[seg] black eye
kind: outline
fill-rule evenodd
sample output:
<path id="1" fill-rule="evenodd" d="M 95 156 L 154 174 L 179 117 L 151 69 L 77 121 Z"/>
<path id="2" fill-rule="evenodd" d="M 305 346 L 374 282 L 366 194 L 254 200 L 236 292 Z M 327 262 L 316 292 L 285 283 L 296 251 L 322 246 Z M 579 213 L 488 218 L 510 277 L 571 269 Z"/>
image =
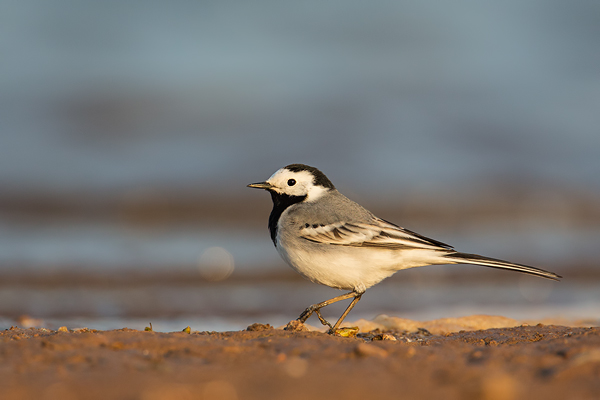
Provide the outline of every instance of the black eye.
<path id="1" fill-rule="evenodd" d="M 288 186 L 294 186 L 296 184 L 296 180 L 294 179 L 289 179 L 287 182 Z"/>

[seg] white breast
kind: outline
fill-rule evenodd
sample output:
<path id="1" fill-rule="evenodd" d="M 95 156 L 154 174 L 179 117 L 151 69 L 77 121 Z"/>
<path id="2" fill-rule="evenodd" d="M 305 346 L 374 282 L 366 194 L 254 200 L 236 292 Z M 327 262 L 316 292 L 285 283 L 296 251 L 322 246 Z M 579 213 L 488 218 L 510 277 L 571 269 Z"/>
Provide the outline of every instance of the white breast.
<path id="1" fill-rule="evenodd" d="M 310 281 L 318 283 L 335 288 L 361 292 L 392 275 L 399 270 L 431 264 L 432 251 L 428 250 L 417 249 L 413 250 L 393 250 L 372 248 L 314 244 L 299 238 L 295 240 L 278 235 L 278 242 L 277 249 L 282 258 L 295 270 Z"/>

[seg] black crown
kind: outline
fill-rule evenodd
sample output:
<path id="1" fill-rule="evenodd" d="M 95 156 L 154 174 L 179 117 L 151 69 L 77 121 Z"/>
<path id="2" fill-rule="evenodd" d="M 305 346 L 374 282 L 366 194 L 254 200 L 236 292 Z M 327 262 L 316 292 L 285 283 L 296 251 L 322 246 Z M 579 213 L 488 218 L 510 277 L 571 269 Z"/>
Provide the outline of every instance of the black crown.
<path id="1" fill-rule="evenodd" d="M 329 189 L 335 189 L 335 187 L 331 181 L 327 178 L 325 174 L 318 169 L 304 164 L 290 164 L 284 168 L 292 172 L 296 172 L 307 171 L 311 173 L 314 177 L 314 181 L 313 182 L 315 185 L 322 186 Z"/>

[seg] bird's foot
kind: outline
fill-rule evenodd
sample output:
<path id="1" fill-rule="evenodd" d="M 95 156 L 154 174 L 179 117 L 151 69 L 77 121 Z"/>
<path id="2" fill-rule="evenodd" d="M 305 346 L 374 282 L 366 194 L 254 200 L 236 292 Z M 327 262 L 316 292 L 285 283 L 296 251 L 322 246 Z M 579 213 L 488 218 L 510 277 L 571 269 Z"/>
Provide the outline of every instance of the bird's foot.
<path id="1" fill-rule="evenodd" d="M 299 321 L 303 323 L 310 317 L 315 310 L 316 309 L 314 305 L 312 305 L 307 308 L 307 309 L 303 311 L 297 319 Z"/>
<path id="2" fill-rule="evenodd" d="M 322 324 L 329 327 L 331 329 L 332 329 L 332 325 L 321 315 L 320 310 L 321 307 L 318 307 L 318 305 L 311 305 L 299 316 L 297 320 L 303 323 L 314 313 L 316 314 Z"/>

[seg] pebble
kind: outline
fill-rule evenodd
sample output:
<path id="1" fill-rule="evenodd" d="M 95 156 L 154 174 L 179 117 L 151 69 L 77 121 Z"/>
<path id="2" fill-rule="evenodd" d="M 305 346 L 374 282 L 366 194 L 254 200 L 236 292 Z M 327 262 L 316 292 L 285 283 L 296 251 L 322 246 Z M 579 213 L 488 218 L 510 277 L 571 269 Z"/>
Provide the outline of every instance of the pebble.
<path id="1" fill-rule="evenodd" d="M 371 339 L 374 341 L 386 341 L 384 340 L 393 341 L 397 341 L 397 338 L 394 336 L 388 333 L 383 333 L 381 334 L 376 335 Z"/>
<path id="2" fill-rule="evenodd" d="M 285 326 L 284 330 L 291 331 L 309 331 L 308 327 L 305 326 L 305 324 L 297 320 L 292 320 Z"/>
<path id="3" fill-rule="evenodd" d="M 252 324 L 245 329 L 248 331 L 264 331 L 273 329 L 273 327 L 269 324 L 254 323 Z"/>

